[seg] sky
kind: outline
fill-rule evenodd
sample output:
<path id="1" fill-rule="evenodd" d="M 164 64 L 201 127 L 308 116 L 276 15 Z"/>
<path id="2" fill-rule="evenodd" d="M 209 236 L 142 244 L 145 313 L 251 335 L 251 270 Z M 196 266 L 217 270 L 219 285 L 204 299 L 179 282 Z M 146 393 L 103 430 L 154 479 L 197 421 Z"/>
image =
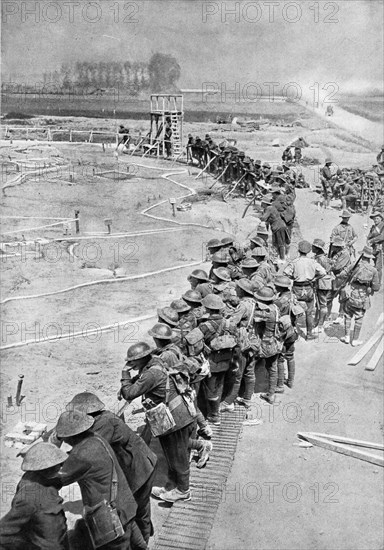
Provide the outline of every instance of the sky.
<path id="1" fill-rule="evenodd" d="M 383 86 L 383 3 L 375 0 L 311 1 L 266 1 L 150 0 L 120 1 L 106 0 L 88 1 L 42 0 L 34 1 L 2 0 L 2 75 L 19 82 L 31 82 L 44 72 L 58 69 L 62 63 L 73 63 L 77 61 L 147 61 L 154 52 L 171 53 L 178 61 L 182 70 L 179 84 L 180 88 L 200 88 L 209 82 L 219 86 L 223 83 L 230 90 L 238 81 L 242 87 L 249 83 L 255 83 L 265 90 L 265 82 L 278 82 L 282 85 L 295 81 L 303 88 L 308 89 L 316 83 L 322 86 L 335 82 L 341 92 Z"/>

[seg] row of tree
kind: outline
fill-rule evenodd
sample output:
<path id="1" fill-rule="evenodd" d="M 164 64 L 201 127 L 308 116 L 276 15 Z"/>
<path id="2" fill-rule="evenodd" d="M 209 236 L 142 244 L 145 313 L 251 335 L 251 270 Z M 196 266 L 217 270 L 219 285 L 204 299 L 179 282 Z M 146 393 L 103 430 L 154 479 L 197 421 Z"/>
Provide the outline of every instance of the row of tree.
<path id="1" fill-rule="evenodd" d="M 142 91 L 165 92 L 173 92 L 177 90 L 177 82 L 180 77 L 181 69 L 176 59 L 168 54 L 154 53 L 148 62 L 129 61 L 121 62 L 77 62 L 72 65 L 63 63 L 60 70 L 44 73 L 43 78 L 44 85 L 54 84 L 65 90 L 73 88 L 82 90 L 92 87 L 99 89 L 117 89 L 135 95 Z"/>

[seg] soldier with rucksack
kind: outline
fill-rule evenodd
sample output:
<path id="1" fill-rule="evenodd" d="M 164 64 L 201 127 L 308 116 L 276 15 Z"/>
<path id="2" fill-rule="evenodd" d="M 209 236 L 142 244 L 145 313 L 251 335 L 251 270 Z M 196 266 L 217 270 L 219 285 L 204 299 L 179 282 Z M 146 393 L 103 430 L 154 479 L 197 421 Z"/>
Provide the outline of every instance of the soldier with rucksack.
<path id="1" fill-rule="evenodd" d="M 221 411 L 226 411 L 233 412 L 235 409 L 234 404 L 235 400 L 249 409 L 255 384 L 255 354 L 250 345 L 249 333 L 253 328 L 253 315 L 255 310 L 254 287 L 251 281 L 245 278 L 236 282 L 236 291 L 239 298 L 240 302 L 234 313 L 229 319 L 230 323 L 238 329 L 238 340 L 240 356 L 240 365 L 232 388 L 221 405 Z M 243 384 L 241 396 L 238 395 Z"/>
<path id="2" fill-rule="evenodd" d="M 365 246 L 361 254 L 361 259 L 353 269 L 351 275 L 348 276 L 350 288 L 344 290 L 344 302 L 343 306 L 344 310 L 344 320 L 345 334 L 340 340 L 348 345 L 350 342 L 352 346 L 360 346 L 363 342 L 359 338 L 364 316 L 366 311 L 370 306 L 370 297 L 380 289 L 380 283 L 378 273 L 375 267 L 370 264 L 370 260 L 375 258 L 371 247 Z M 352 317 L 355 321 L 354 329 L 352 338 L 350 334 Z"/>
<path id="3" fill-rule="evenodd" d="M 223 312 L 225 305 L 222 299 L 216 295 L 208 295 L 203 299 L 202 304 L 206 309 L 208 318 L 200 323 L 198 327 L 203 334 L 209 361 L 211 373 L 210 377 L 204 379 L 202 383 L 207 410 L 207 419 L 210 424 L 216 425 L 220 425 L 220 418 L 219 414 L 221 398 L 223 393 L 225 376 L 230 367 L 235 347 L 237 343 L 235 338 L 227 333 L 226 327 L 229 328 L 229 323 L 224 319 Z"/>
<path id="4" fill-rule="evenodd" d="M 148 444 L 152 436 L 158 437 L 168 465 L 168 483 L 163 487 L 153 487 L 152 495 L 168 502 L 175 502 L 179 500 L 190 500 L 191 496 L 189 487 L 190 467 L 190 453 L 192 437 L 195 429 L 196 415 L 188 370 L 180 361 L 170 368 L 160 355 L 154 355 L 154 351 L 147 343 L 141 342 L 130 347 L 127 353 L 126 366 L 122 372 L 120 396 L 130 402 L 138 397 L 144 396 L 143 405 L 146 410 L 146 430 L 147 434 L 144 438 Z M 200 444 L 201 455 L 205 450 L 204 440 Z M 156 324 L 152 331 L 158 335 L 160 330 Z M 131 377 L 131 370 L 139 370 L 137 376 Z"/>
<path id="5" fill-rule="evenodd" d="M 279 310 L 277 306 L 274 302 L 277 297 L 273 289 L 269 287 L 265 287 L 255 293 L 256 305 L 253 321 L 256 325 L 256 331 L 260 338 L 260 345 L 257 353 L 258 357 L 263 358 L 265 362 L 265 367 L 268 373 L 268 392 L 259 396 L 270 404 L 274 404 L 277 381 L 277 369 L 278 357 L 283 347 L 278 325 L 280 316 Z"/>
<path id="6" fill-rule="evenodd" d="M 280 311 L 280 321 L 285 319 L 285 324 L 283 332 L 284 341 L 282 351 L 278 358 L 278 374 L 277 385 L 275 393 L 284 393 L 284 383 L 290 388 L 293 387 L 295 372 L 295 343 L 299 337 L 296 328 L 296 321 L 299 316 L 304 315 L 304 311 L 299 304 L 296 297 L 291 290 L 291 280 L 287 277 L 282 275 L 275 278 L 275 287 L 278 297 L 275 302 Z M 287 363 L 288 376 L 286 381 L 284 372 L 285 360 Z"/>

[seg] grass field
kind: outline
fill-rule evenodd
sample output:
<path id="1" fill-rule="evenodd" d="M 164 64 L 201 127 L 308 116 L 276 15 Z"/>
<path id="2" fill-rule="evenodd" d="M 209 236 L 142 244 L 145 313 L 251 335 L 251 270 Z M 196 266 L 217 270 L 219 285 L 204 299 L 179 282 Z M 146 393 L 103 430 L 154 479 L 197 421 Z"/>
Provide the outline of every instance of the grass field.
<path id="1" fill-rule="evenodd" d="M 98 118 L 108 118 L 131 119 L 135 120 L 149 118 L 149 97 L 145 99 L 117 96 L 107 94 L 98 97 L 70 96 L 66 95 L 12 94 L 3 93 L 1 97 L 2 101 L 1 111 L 3 115 L 10 113 L 17 113 L 21 119 L 26 115 L 69 116 L 84 116 Z M 291 122 L 300 118 L 306 117 L 306 111 L 301 105 L 282 101 L 274 102 L 266 100 L 248 101 L 236 101 L 229 95 L 226 101 L 209 99 L 204 102 L 198 93 L 196 96 L 184 96 L 185 122 L 204 122 L 215 121 L 218 115 L 228 116 L 230 114 L 278 121 Z"/>
<path id="2" fill-rule="evenodd" d="M 341 95 L 339 103 L 340 107 L 352 113 L 363 117 L 371 121 L 383 123 L 384 119 L 384 96 L 374 96 L 370 97 L 351 95 Z"/>

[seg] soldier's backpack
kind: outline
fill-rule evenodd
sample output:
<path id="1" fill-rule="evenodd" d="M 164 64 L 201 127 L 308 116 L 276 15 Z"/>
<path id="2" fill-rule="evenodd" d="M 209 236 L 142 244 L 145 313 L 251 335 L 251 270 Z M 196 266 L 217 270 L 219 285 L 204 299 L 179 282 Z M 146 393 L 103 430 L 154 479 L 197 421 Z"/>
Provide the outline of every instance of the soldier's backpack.
<path id="1" fill-rule="evenodd" d="M 357 282 L 361 284 L 367 284 L 371 282 L 373 278 L 373 274 L 371 269 L 369 265 L 362 263 L 361 263 L 357 272 L 352 278 L 352 282 L 356 281 Z"/>
<path id="2" fill-rule="evenodd" d="M 231 331 L 229 323 L 224 318 L 220 321 L 208 320 L 204 323 L 209 328 L 210 336 L 205 341 L 210 351 L 209 358 L 215 363 L 219 363 L 225 361 L 230 361 L 233 355 L 233 351 L 237 344 L 237 340 Z"/>

